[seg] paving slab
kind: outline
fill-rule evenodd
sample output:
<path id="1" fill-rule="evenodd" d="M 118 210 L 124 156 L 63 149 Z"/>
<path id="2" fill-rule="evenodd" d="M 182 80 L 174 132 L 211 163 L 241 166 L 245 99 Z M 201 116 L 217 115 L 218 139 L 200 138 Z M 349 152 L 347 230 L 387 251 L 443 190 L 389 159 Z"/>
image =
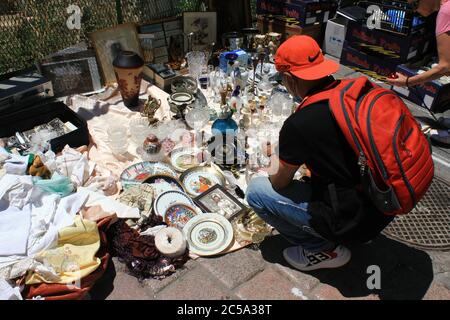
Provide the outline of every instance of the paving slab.
<path id="1" fill-rule="evenodd" d="M 243 283 L 259 272 L 263 270 L 266 264 L 263 259 L 259 258 L 255 252 L 249 249 L 242 249 L 242 250 L 215 258 L 205 258 L 199 259 L 199 263 L 212 273 L 216 277 L 228 288 L 230 289 L 234 288 Z"/>
<path id="2" fill-rule="evenodd" d="M 157 294 L 157 299 L 162 300 L 227 300 L 237 298 L 223 286 L 218 279 L 215 278 L 209 271 L 202 267 L 198 266 L 172 283 Z"/>
<path id="3" fill-rule="evenodd" d="M 297 287 L 294 282 L 289 280 L 274 268 L 268 268 L 263 271 L 244 284 L 236 290 L 236 295 L 243 300 L 307 300 L 309 299 L 303 291 Z"/>

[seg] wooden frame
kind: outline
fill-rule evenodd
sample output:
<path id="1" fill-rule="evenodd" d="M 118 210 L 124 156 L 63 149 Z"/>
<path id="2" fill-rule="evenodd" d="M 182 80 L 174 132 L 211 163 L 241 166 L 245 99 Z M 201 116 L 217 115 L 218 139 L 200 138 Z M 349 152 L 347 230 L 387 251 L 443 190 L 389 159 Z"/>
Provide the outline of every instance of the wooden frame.
<path id="1" fill-rule="evenodd" d="M 249 209 L 245 206 L 225 189 L 225 188 L 219 185 L 216 185 L 193 200 L 199 208 L 206 213 L 217 213 L 222 215 L 229 220 L 231 220 L 238 215 Z"/>
<path id="2" fill-rule="evenodd" d="M 90 37 L 96 52 L 98 61 L 101 67 L 103 77 L 106 85 L 109 85 L 117 82 L 112 63 L 113 63 L 114 57 L 121 50 L 129 50 L 138 53 L 142 58 L 143 56 L 140 41 L 137 31 L 137 25 L 133 23 L 126 23 L 115 27 L 101 30 L 91 33 Z"/>

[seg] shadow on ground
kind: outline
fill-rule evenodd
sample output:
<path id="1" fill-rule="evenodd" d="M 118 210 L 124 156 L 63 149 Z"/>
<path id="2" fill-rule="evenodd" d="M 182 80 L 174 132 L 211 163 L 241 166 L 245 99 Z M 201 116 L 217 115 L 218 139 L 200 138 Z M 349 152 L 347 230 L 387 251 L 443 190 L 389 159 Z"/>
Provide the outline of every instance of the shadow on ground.
<path id="1" fill-rule="evenodd" d="M 108 263 L 108 266 L 104 274 L 96 283 L 89 293 L 91 300 L 105 300 L 113 292 L 114 288 L 114 280 L 116 276 L 116 271 L 114 263 L 111 258 Z"/>
<path id="2" fill-rule="evenodd" d="M 433 279 L 433 270 L 431 258 L 424 252 L 389 239 L 384 236 L 380 236 L 371 243 L 351 248 L 352 252 L 352 260 L 343 268 L 319 270 L 307 273 L 322 282 L 338 289 L 343 296 L 349 298 L 365 297 L 371 294 L 378 294 L 381 300 L 405 299 L 409 300 L 422 299 L 428 290 Z M 277 263 L 290 268 L 282 256 L 282 249 L 292 246 L 282 236 L 278 235 L 265 240 L 260 247 L 263 258 L 270 263 Z M 381 271 L 381 290 L 369 290 L 366 282 L 372 273 L 368 274 L 366 269 L 373 265 L 379 266 Z"/>

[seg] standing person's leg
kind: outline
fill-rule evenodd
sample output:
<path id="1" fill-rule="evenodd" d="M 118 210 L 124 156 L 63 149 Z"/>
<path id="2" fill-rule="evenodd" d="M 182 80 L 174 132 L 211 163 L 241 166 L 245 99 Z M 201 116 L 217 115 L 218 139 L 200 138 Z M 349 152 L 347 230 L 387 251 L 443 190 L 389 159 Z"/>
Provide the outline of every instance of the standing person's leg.
<path id="1" fill-rule="evenodd" d="M 298 181 L 293 181 L 287 188 L 280 192 L 274 190 L 268 178 L 260 177 L 252 180 L 247 190 L 247 200 L 249 204 L 258 215 L 269 224 L 279 231 L 278 232 L 294 245 L 300 245 L 305 249 L 311 252 L 318 252 L 335 249 L 335 245 L 319 236 L 310 226 L 309 221 L 312 218 L 308 212 L 308 203 L 311 197 L 312 190 L 309 184 Z"/>

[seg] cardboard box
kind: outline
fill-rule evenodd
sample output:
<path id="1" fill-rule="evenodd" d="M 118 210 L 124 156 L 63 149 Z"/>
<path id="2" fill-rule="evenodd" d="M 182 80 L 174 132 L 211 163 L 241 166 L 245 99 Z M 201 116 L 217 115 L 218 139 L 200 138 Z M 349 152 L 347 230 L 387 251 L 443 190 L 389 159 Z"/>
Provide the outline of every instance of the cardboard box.
<path id="1" fill-rule="evenodd" d="M 302 27 L 323 23 L 327 22 L 330 18 L 333 18 L 336 13 L 337 9 L 337 1 L 315 0 L 295 0 L 285 4 L 283 10 L 283 14 L 288 17 L 297 19 Z"/>
<path id="2" fill-rule="evenodd" d="M 283 10 L 285 5 L 285 1 L 275 0 L 257 0 L 256 13 L 259 14 L 270 14 L 279 15 L 283 14 Z"/>
<path id="3" fill-rule="evenodd" d="M 275 18 L 273 25 L 273 31 L 282 34 L 282 39 L 283 41 L 293 36 L 298 35 L 307 35 L 313 38 L 320 44 L 323 42 L 323 25 L 321 24 L 302 27 L 299 24 L 283 23 Z"/>
<path id="4" fill-rule="evenodd" d="M 295 19 L 283 16 L 279 16 L 260 15 L 258 18 L 258 29 L 263 33 L 276 32 L 282 34 L 282 41 L 284 41 L 292 36 L 297 35 L 306 35 L 310 36 L 316 40 L 319 44 L 323 42 L 322 35 L 323 37 L 323 29 L 321 24 L 305 27 L 301 27 L 299 22 Z"/>
<path id="5" fill-rule="evenodd" d="M 164 29 L 166 32 L 178 29 L 182 29 L 183 28 L 183 24 L 181 19 L 179 19 L 172 21 L 164 22 Z"/>
<path id="6" fill-rule="evenodd" d="M 243 50 L 238 49 L 240 50 L 228 51 L 230 52 L 224 52 L 220 54 L 220 67 L 224 72 L 228 72 L 229 67 L 229 62 L 226 58 L 227 53 L 234 53 L 238 55 L 237 62 L 238 60 L 241 67 L 246 67 L 248 64 L 249 59 L 249 55 Z"/>
<path id="7" fill-rule="evenodd" d="M 172 75 L 167 77 L 163 75 L 159 74 L 155 74 L 155 85 L 161 89 L 167 92 L 171 92 L 171 85 L 175 79 L 177 79 L 180 75 L 181 74 L 174 72 L 176 73 Z"/>
<path id="8" fill-rule="evenodd" d="M 442 113 L 450 109 L 450 83 L 444 84 L 437 80 L 408 88 L 399 87 L 393 86 L 392 89 L 401 96 L 423 107 L 425 107 L 435 113 Z M 417 69 L 405 64 L 397 67 L 397 72 L 398 72 L 406 76 L 413 76 L 417 75 Z"/>
<path id="9" fill-rule="evenodd" d="M 323 47 L 324 52 L 333 56 L 340 59 L 342 53 L 343 47 L 345 41 L 348 19 L 341 16 L 339 16 L 336 18 L 328 21 L 326 26 L 325 37 Z"/>
<path id="10" fill-rule="evenodd" d="M 377 56 L 383 59 L 387 59 L 394 63 L 402 64 L 408 61 L 418 60 L 421 57 L 429 37 L 429 36 L 425 31 L 425 29 L 419 29 L 410 35 L 406 36 L 375 29 L 369 29 L 364 23 L 353 21 L 349 21 L 347 28 L 346 40 L 351 46 L 374 56 Z"/>
<path id="11" fill-rule="evenodd" d="M 377 80 L 385 81 L 387 77 L 396 71 L 397 65 L 388 60 L 372 56 L 362 52 L 352 47 L 346 42 L 344 42 L 344 46 L 342 52 L 340 63 L 350 67 L 356 71 L 363 73 Z"/>

